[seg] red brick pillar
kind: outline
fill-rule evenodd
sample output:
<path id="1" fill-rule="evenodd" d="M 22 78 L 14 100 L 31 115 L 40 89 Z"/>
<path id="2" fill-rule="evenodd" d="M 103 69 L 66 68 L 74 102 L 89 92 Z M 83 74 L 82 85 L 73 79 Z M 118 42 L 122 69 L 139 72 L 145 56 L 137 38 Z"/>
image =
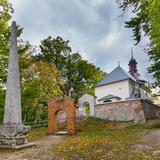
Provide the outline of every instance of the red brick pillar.
<path id="1" fill-rule="evenodd" d="M 48 108 L 48 132 L 49 134 L 53 133 L 57 130 L 57 126 L 56 113 L 55 108 L 51 105 L 49 105 Z"/>
<path id="2" fill-rule="evenodd" d="M 70 100 L 69 105 L 71 107 L 66 107 L 68 108 L 67 113 L 68 111 L 67 116 L 67 128 L 68 132 L 72 134 L 75 133 L 75 117 L 76 119 L 75 114 L 75 107 L 73 102 L 71 101 Z"/>

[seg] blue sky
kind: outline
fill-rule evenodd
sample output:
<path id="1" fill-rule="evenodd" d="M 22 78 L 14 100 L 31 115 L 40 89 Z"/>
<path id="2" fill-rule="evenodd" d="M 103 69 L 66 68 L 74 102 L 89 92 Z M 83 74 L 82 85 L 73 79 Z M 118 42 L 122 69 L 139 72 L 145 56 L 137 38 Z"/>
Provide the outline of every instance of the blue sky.
<path id="1" fill-rule="evenodd" d="M 88 60 L 107 72 L 112 71 L 118 64 L 119 60 L 121 65 L 127 72 L 128 70 L 128 63 L 131 56 L 131 46 L 134 52 L 134 56 L 138 62 L 138 68 L 139 72 L 147 81 L 151 81 L 152 77 L 151 75 L 147 73 L 147 69 L 150 65 L 149 58 L 143 50 L 143 46 L 145 45 L 145 41 L 137 46 L 134 46 L 135 42 L 133 40 L 132 34 L 131 30 L 124 27 L 124 20 L 130 19 L 129 18 L 130 13 L 126 13 L 125 16 L 120 16 L 123 14 L 118 7 L 114 0 L 47 0 L 9 0 L 12 4 L 15 11 L 13 15 L 13 19 L 24 28 L 24 32 L 22 36 L 23 40 L 29 40 L 32 45 L 38 46 L 42 40 L 48 36 L 56 37 L 57 36 L 62 36 L 64 40 L 70 40 L 70 44 L 73 52 L 79 52 L 83 57 L 83 58 Z"/>

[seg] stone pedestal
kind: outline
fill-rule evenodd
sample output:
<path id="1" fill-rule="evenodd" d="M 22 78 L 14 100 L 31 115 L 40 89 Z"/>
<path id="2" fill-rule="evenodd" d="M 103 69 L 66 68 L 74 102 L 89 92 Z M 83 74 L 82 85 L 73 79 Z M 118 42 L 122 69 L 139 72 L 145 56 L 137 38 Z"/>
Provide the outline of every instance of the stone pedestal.
<path id="1" fill-rule="evenodd" d="M 32 143 L 28 143 L 27 139 L 27 135 L 29 132 L 31 128 L 29 127 L 31 126 L 28 126 L 20 124 L 11 124 L 7 123 L 9 124 L 4 124 L 1 126 L 0 127 L 0 148 L 16 149 L 32 146 L 36 144 Z"/>

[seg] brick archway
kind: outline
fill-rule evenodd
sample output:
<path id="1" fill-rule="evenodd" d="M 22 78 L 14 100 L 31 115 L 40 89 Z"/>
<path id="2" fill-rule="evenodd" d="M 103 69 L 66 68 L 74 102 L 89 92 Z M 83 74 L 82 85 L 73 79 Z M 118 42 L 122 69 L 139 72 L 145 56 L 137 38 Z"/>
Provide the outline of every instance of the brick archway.
<path id="1" fill-rule="evenodd" d="M 75 133 L 75 110 L 74 101 L 68 97 L 66 95 L 63 100 L 61 100 L 57 98 L 52 99 L 48 104 L 48 133 L 51 134 L 57 131 L 58 130 L 57 123 L 57 114 L 60 110 L 64 110 L 66 113 L 66 124 L 68 132 L 69 133 Z"/>

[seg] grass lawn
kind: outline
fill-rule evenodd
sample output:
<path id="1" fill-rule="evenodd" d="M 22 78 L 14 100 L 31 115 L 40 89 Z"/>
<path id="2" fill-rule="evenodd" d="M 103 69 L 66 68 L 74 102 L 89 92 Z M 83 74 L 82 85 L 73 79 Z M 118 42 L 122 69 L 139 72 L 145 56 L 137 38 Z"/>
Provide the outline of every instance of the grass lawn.
<path id="1" fill-rule="evenodd" d="M 148 160 L 160 160 L 160 157 L 152 157 L 153 149 L 157 150 L 157 148 L 153 148 L 149 150 L 145 150 L 145 145 L 139 150 L 134 149 L 134 146 L 141 143 L 139 137 L 145 133 L 151 131 L 151 129 L 156 128 L 160 126 L 160 122 L 155 121 L 151 121 L 145 124 L 141 125 L 136 124 L 132 122 L 111 122 L 93 118 L 89 118 L 85 121 L 76 124 L 77 134 L 73 135 L 67 137 L 65 142 L 53 148 L 53 151 L 56 153 L 60 160 L 116 160 L 143 160 L 141 159 Z"/>
<path id="2" fill-rule="evenodd" d="M 45 127 L 41 127 L 39 128 L 35 128 L 31 129 L 30 133 L 28 139 L 29 137 L 29 141 L 37 140 L 38 139 L 42 138 L 42 137 L 47 135 L 47 128 Z"/>

